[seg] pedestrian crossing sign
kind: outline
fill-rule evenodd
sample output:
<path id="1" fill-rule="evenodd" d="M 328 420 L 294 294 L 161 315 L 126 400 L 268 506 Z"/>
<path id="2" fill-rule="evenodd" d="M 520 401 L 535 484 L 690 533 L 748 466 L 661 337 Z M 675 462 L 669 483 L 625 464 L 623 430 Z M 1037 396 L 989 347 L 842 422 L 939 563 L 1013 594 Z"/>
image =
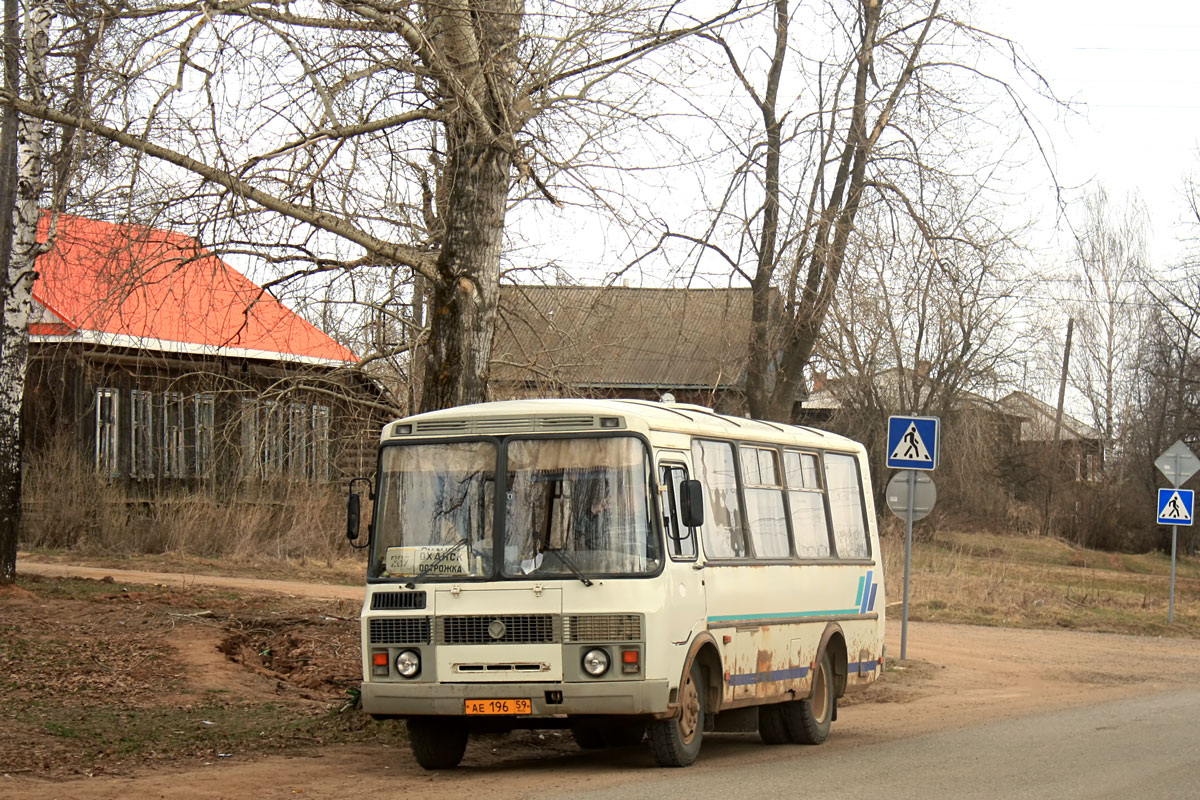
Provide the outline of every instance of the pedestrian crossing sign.
<path id="1" fill-rule="evenodd" d="M 1168 488 L 1158 490 L 1158 504 L 1157 523 L 1161 525 L 1178 525 L 1189 526 L 1193 524 L 1194 514 L 1194 490 Z"/>
<path id="2" fill-rule="evenodd" d="M 936 417 L 923 417 L 893 416 L 889 418 L 887 453 L 887 468 L 899 469 L 932 470 L 936 468 L 938 460 L 940 419 Z"/>

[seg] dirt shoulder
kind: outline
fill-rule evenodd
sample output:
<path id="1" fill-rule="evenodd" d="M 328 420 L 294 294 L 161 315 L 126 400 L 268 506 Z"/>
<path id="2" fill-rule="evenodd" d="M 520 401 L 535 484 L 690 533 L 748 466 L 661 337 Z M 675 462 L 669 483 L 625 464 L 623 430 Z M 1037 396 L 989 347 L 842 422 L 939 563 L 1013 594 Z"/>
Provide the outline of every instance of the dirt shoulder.
<path id="1" fill-rule="evenodd" d="M 23 563 L 21 587 L 0 593 L 0 795 L 24 798 L 225 797 L 374 797 L 402 786 L 424 798 L 460 798 L 473 792 L 515 797 L 555 795 L 582 785 L 595 790 L 629 781 L 629 770 L 654 769 L 643 748 L 585 754 L 557 731 L 473 739 L 461 770 L 428 774 L 415 765 L 396 725 L 372 723 L 355 710 L 340 711 L 358 678 L 358 587 L 97 570 L 101 574 L 65 579 L 47 576 L 89 568 Z M 911 623 L 907 663 L 891 668 L 880 684 L 843 706 L 827 748 L 848 748 L 1049 710 L 1193 685 L 1200 679 L 1200 641 L 1074 632 Z M 779 749 L 763 747 L 754 735 L 724 735 L 708 738 L 696 771 L 777 758 Z M 899 624 L 889 626 L 889 653 L 899 653 Z"/>
<path id="2" fill-rule="evenodd" d="M 215 588 L 264 593 L 273 593 L 294 597 L 362 601 L 364 594 L 363 586 L 347 586 L 306 581 L 278 580 L 222 576 L 197 573 L 167 573 L 69 564 L 58 562 L 41 562 L 24 559 L 19 564 L 19 572 L 24 575 L 47 577 L 71 577 L 101 580 L 109 577 L 124 583 L 161 586 L 186 590 L 192 588 Z"/>

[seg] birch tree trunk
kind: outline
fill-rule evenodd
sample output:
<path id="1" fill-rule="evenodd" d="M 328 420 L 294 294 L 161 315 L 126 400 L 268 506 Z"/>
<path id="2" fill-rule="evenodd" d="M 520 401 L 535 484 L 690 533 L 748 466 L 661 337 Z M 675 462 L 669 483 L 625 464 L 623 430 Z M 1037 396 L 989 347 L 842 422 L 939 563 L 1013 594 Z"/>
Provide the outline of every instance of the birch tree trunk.
<path id="1" fill-rule="evenodd" d="M 3 320 L 0 324 L 0 584 L 12 583 L 16 573 L 16 549 L 20 523 L 22 442 L 21 411 L 25 382 L 28 351 L 28 325 L 32 309 L 32 291 L 36 275 L 35 260 L 40 251 L 37 241 L 39 206 L 44 184 L 42 173 L 43 121 L 22 115 L 17 120 L 16 196 L 13 211 L 12 247 L 5 283 Z M 30 101 L 43 106 L 51 11 L 40 3 L 28 9 L 25 22 L 26 90 Z"/>

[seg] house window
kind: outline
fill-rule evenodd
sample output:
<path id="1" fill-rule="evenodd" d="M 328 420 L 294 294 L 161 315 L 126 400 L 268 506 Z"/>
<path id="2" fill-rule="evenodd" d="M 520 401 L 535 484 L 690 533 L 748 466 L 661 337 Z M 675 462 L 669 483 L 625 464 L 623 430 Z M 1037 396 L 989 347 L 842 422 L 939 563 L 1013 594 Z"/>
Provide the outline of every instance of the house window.
<path id="1" fill-rule="evenodd" d="M 241 419 L 243 478 L 248 479 L 303 481 L 307 480 L 328 481 L 330 469 L 330 407 L 297 402 L 287 403 L 243 398 Z"/>
<path id="2" fill-rule="evenodd" d="M 317 481 L 327 481 L 330 477 L 330 425 L 331 415 L 329 406 L 315 405 L 312 408 L 312 478 Z"/>
<path id="3" fill-rule="evenodd" d="M 310 439 L 309 405 L 302 403 L 291 403 L 288 409 L 288 423 L 287 427 L 288 445 L 287 461 L 289 478 L 294 481 L 304 481 L 308 476 L 308 447 Z"/>
<path id="4" fill-rule="evenodd" d="M 176 392 L 164 392 L 163 397 L 163 476 L 171 478 L 186 478 L 186 457 L 184 433 L 184 407 L 183 394 Z"/>
<path id="5" fill-rule="evenodd" d="M 260 433 L 258 423 L 258 403 L 254 398 L 244 397 L 241 403 L 241 453 L 242 477 L 247 480 L 259 478 L 261 469 L 261 463 L 259 451 Z"/>
<path id="6" fill-rule="evenodd" d="M 140 479 L 154 477 L 153 397 L 153 392 L 138 390 L 131 390 L 131 401 L 130 472 L 132 477 Z"/>
<path id="7" fill-rule="evenodd" d="M 195 442 L 194 463 L 195 474 L 200 477 L 208 476 L 213 468 L 213 455 L 215 420 L 215 397 L 210 394 L 199 394 L 194 399 Z"/>
<path id="8" fill-rule="evenodd" d="M 98 388 L 95 397 L 95 466 L 98 472 L 104 475 L 119 476 L 118 459 L 119 425 L 119 391 L 112 388 Z"/>
<path id="9" fill-rule="evenodd" d="M 285 441 L 285 421 L 282 417 L 281 404 L 275 401 L 266 401 L 261 404 L 262 415 L 260 427 L 260 447 L 262 470 L 261 475 L 266 480 L 272 480 L 279 477 L 282 473 L 284 465 Z"/>

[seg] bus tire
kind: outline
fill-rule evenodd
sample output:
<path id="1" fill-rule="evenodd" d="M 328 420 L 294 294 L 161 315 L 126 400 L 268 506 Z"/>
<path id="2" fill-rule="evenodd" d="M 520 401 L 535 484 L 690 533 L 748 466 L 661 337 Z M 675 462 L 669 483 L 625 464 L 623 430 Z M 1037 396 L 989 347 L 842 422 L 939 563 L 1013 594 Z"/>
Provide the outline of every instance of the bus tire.
<path id="1" fill-rule="evenodd" d="M 453 717 L 412 717 L 407 722 L 407 726 L 411 750 L 418 764 L 427 770 L 450 769 L 458 766 L 464 755 L 468 738 L 468 730 L 464 720 Z"/>
<path id="2" fill-rule="evenodd" d="M 648 726 L 647 735 L 650 749 L 655 762 L 661 767 L 686 767 L 693 763 L 698 755 L 703 737 L 703 730 L 706 711 L 704 675 L 698 663 L 692 662 L 686 678 L 679 690 L 678 712 L 674 718 L 654 721 Z"/>
<path id="3" fill-rule="evenodd" d="M 595 750 L 604 749 L 607 745 L 605 739 L 604 733 L 600 728 L 595 726 L 578 725 L 570 727 L 571 733 L 577 745 L 584 750 Z"/>
<path id="4" fill-rule="evenodd" d="M 785 723 L 783 716 L 781 704 L 759 705 L 758 728 L 759 736 L 764 743 L 770 745 L 779 745 L 786 744 L 792 741 Z"/>
<path id="5" fill-rule="evenodd" d="M 603 730 L 602 735 L 604 743 L 607 747 L 617 748 L 634 746 L 640 744 L 645 737 L 647 729 L 647 722 L 635 722 L 626 724 L 618 724 Z"/>
<path id="6" fill-rule="evenodd" d="M 832 662 L 829 653 L 824 652 L 813 677 L 813 689 L 811 698 L 785 703 L 780 707 L 790 740 L 798 744 L 817 745 L 825 741 L 830 731 L 835 700 L 834 693 Z"/>

